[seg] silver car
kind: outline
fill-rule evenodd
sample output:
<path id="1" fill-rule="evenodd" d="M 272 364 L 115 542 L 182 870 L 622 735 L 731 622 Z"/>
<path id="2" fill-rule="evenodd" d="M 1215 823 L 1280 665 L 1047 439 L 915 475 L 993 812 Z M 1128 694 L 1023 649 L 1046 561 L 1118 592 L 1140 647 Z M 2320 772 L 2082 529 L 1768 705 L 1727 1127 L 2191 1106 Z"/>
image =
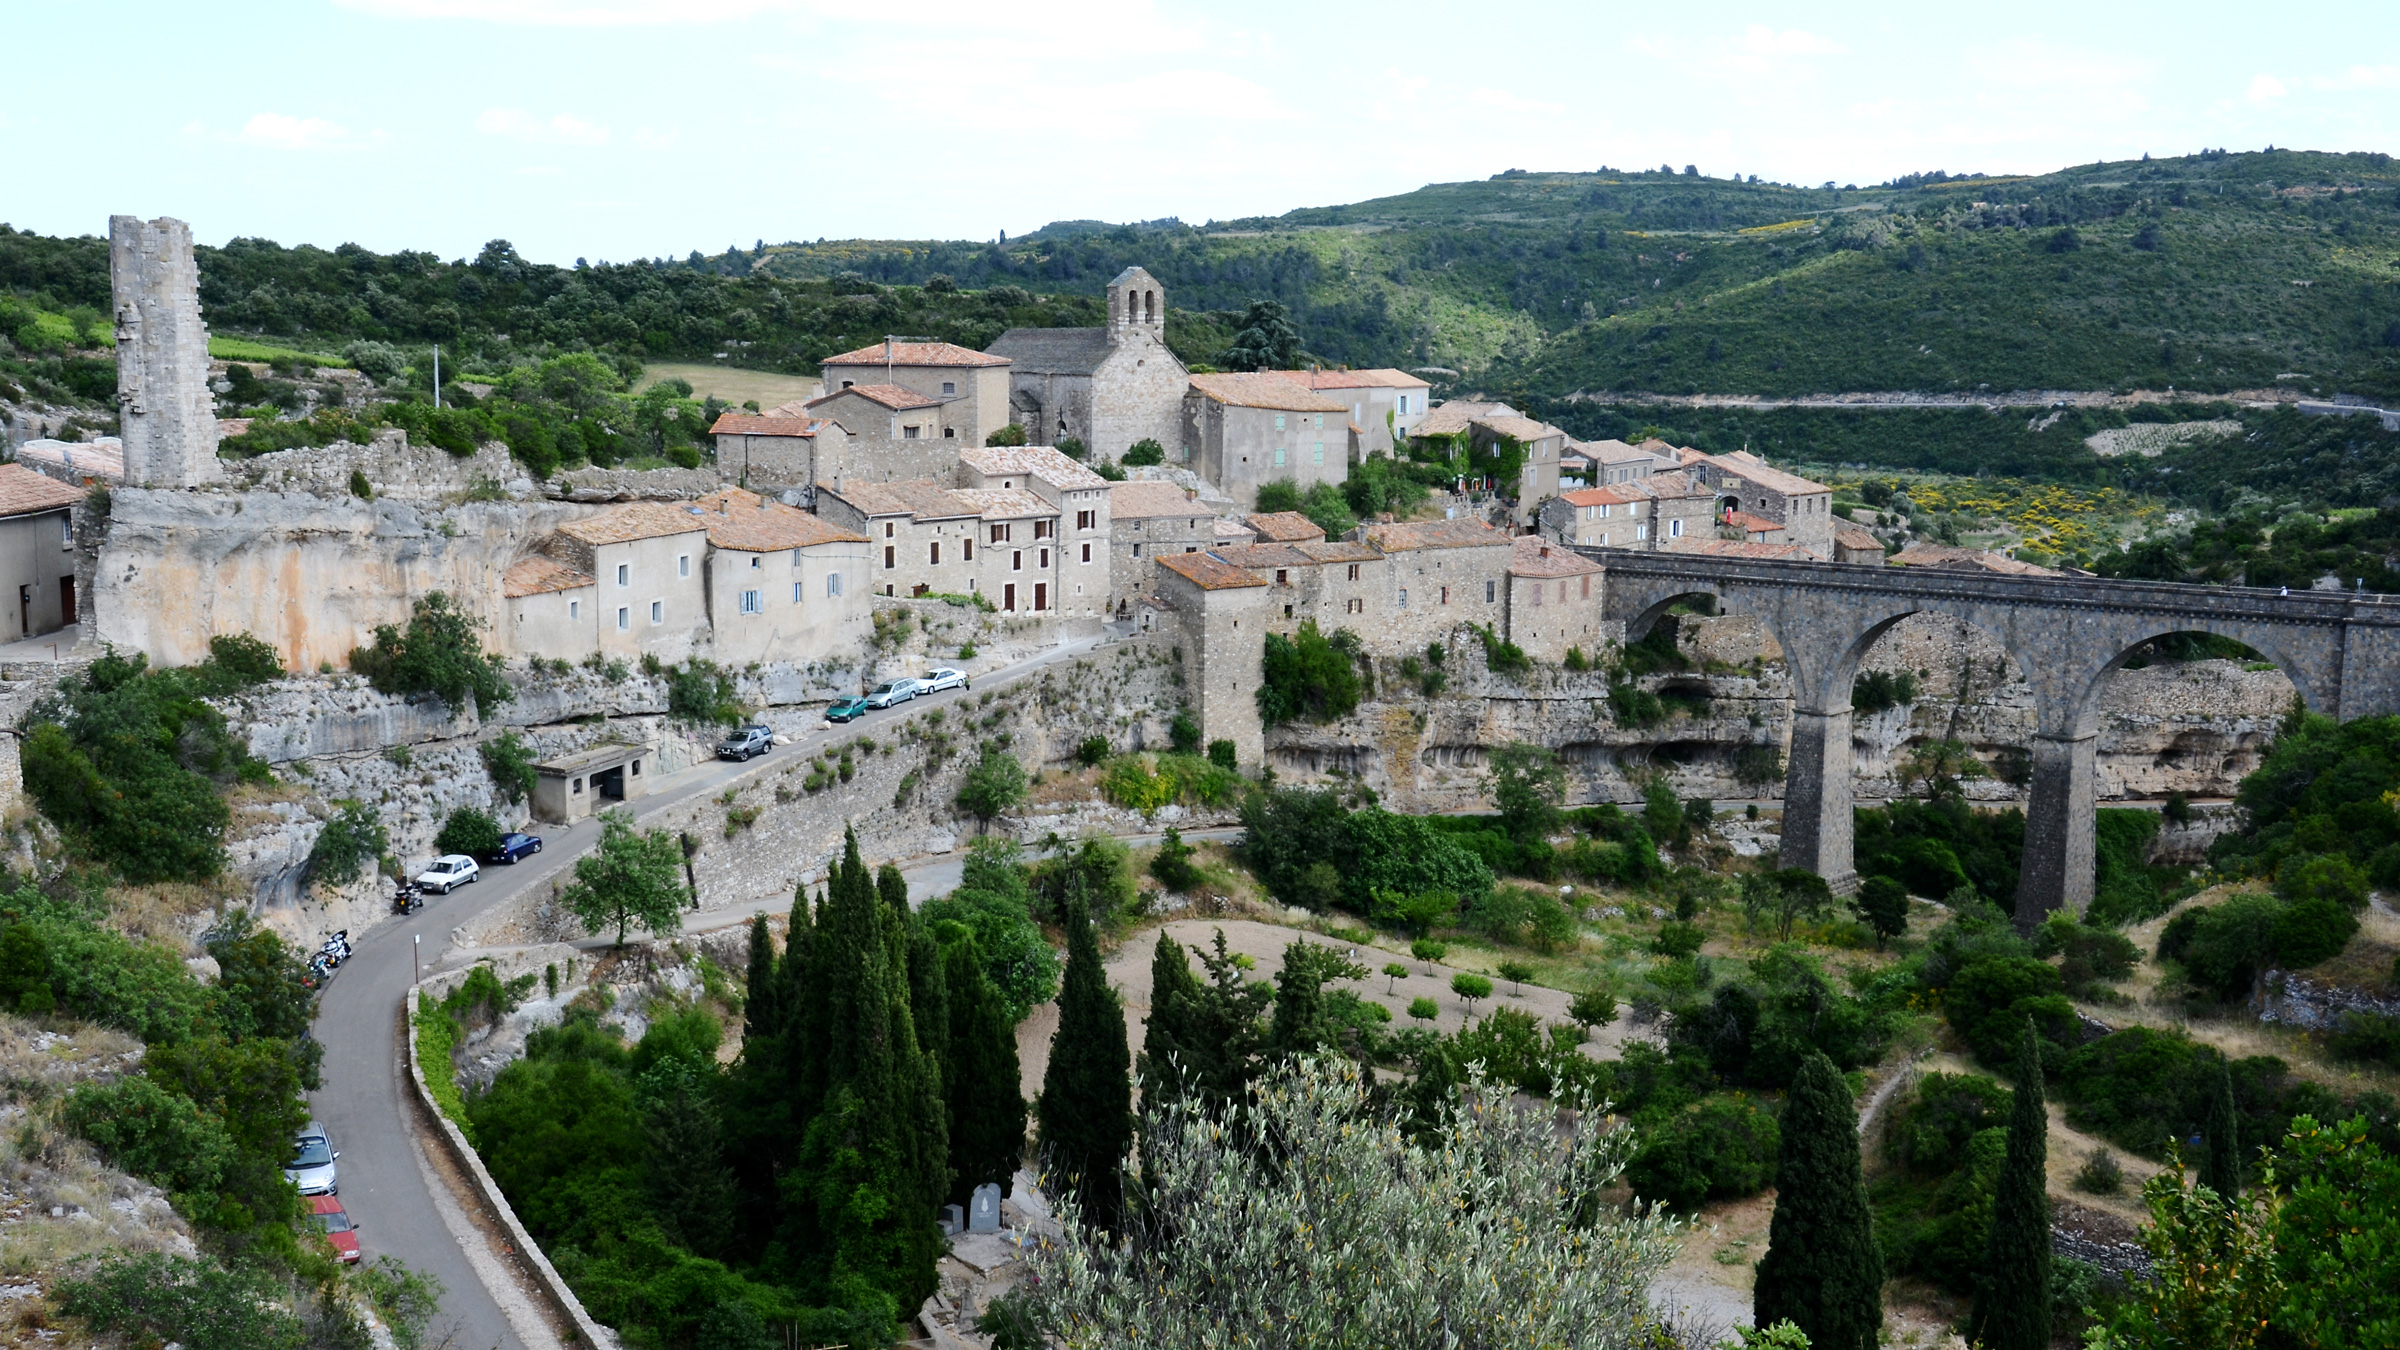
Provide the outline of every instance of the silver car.
<path id="1" fill-rule="evenodd" d="M 919 690 L 919 682 L 909 677 L 883 682 L 867 694 L 866 701 L 870 708 L 884 709 L 915 697 Z"/>
<path id="2" fill-rule="evenodd" d="M 340 1155 L 331 1148 L 329 1137 L 321 1123 L 311 1120 L 296 1139 L 293 1158 L 284 1169 L 285 1177 L 294 1183 L 302 1195 L 339 1195 L 336 1161 Z"/>
<path id="3" fill-rule="evenodd" d="M 971 687 L 968 677 L 964 673 L 952 668 L 934 668 L 919 680 L 919 693 L 928 694 L 954 688 L 965 689 Z"/>

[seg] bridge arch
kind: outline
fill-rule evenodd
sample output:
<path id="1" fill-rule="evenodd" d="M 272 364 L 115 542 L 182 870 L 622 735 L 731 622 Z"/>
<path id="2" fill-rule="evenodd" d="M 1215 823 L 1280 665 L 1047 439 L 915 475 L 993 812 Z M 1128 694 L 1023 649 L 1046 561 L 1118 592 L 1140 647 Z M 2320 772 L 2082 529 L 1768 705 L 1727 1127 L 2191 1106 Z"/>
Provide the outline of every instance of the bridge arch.
<path id="1" fill-rule="evenodd" d="M 2186 622 L 2127 640 L 2122 634 L 2111 641 L 2116 650 L 2092 670 L 2065 717 L 2066 725 L 2079 734 L 2097 734 L 2102 698 L 2112 678 L 2145 647 L 2169 637 L 2192 634 L 2234 641 L 2249 649 L 2259 659 L 2272 663 L 2291 683 L 2310 709 L 2330 711 L 2339 695 L 2340 668 L 2328 668 L 2321 654 L 2296 648 L 2289 635 L 2244 624 L 2207 624 Z M 2141 631 L 2138 624 L 2127 632 Z"/>

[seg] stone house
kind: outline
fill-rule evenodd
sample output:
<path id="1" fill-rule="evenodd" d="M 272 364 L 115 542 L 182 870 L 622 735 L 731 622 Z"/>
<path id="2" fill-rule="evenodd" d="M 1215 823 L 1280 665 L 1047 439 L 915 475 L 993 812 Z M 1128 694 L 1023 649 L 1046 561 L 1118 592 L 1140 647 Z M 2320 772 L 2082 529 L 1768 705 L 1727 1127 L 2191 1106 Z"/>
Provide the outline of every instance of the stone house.
<path id="1" fill-rule="evenodd" d="M 1156 561 L 1157 599 L 1169 612 L 1204 741 L 1231 740 L 1239 766 L 1250 771 L 1265 761 L 1264 729 L 1256 703 L 1262 645 L 1267 632 L 1271 587 L 1251 570 L 1224 561 L 1209 551 L 1166 555 Z"/>
<path id="2" fill-rule="evenodd" d="M 1457 439 L 1469 436 L 1472 421 L 1488 416 L 1511 417 L 1521 415 L 1512 407 L 1502 402 L 1453 399 L 1436 405 L 1411 428 L 1410 438 L 1416 440 L 1442 440 L 1451 442 L 1454 450 Z"/>
<path id="3" fill-rule="evenodd" d="M 1320 542 L 1326 539 L 1325 530 L 1301 512 L 1254 513 L 1246 517 L 1246 524 L 1260 543 L 1293 543 Z"/>
<path id="4" fill-rule="evenodd" d="M 1512 555 L 1513 537 L 1470 517 L 1422 523 L 1382 523 L 1364 527 L 1362 541 L 1386 556 L 1375 621 L 1359 630 L 1369 649 L 1392 655 L 1419 653 L 1431 642 L 1450 642 L 1453 631 L 1464 623 L 1503 628 L 1507 617 L 1503 591 Z"/>
<path id="5" fill-rule="evenodd" d="M 1628 546 L 1652 551 L 1668 548 L 1687 538 L 1713 538 L 1715 531 L 1713 518 L 1717 503 L 1716 495 L 1697 481 L 1687 469 L 1636 478 L 1616 485 L 1614 491 L 1644 500 L 1648 509 L 1637 525 L 1635 541 Z"/>
<path id="6" fill-rule="evenodd" d="M 927 479 L 885 484 L 855 483 L 819 489 L 818 509 L 828 520 L 868 537 L 871 588 L 882 595 L 983 594 L 1003 615 L 1099 620 L 1105 617 L 1108 592 L 1105 540 L 1093 540 L 1092 563 L 1081 562 L 1081 540 L 1071 553 L 1060 532 L 1061 509 L 1026 488 L 953 488 Z"/>
<path id="7" fill-rule="evenodd" d="M 1179 449 L 1182 403 L 1189 372 L 1165 345 L 1167 299 L 1164 289 L 1144 268 L 1128 267 L 1108 284 L 1108 322 L 1103 328 L 1022 328 L 1006 330 L 987 350 L 989 356 L 1010 363 L 1009 420 L 1024 426 L 1029 440 L 1052 445 L 1070 438 L 1082 441 L 1095 458 L 1114 460 L 1139 440 L 1154 440 L 1171 455 Z"/>
<path id="8" fill-rule="evenodd" d="M 1364 627 L 1376 621 L 1388 588 L 1381 583 L 1388 559 L 1368 545 L 1345 541 L 1327 542 L 1321 537 L 1314 541 L 1226 546 L 1209 551 L 1214 558 L 1248 569 L 1271 588 L 1264 619 L 1268 630 L 1290 634 L 1305 622 L 1315 622 L 1326 634 L 1344 628 L 1363 633 Z"/>
<path id="9" fill-rule="evenodd" d="M 869 539 L 817 516 L 739 488 L 725 488 L 695 501 L 708 538 L 707 593 L 714 659 L 727 664 L 773 661 L 811 662 L 860 650 L 870 630 L 872 602 L 865 586 L 843 585 L 837 578 L 862 576 L 868 571 Z"/>
<path id="10" fill-rule="evenodd" d="M 1369 454 L 1392 455 L 1396 444 L 1404 446 L 1413 428 L 1430 413 L 1430 383 L 1398 369 L 1378 368 L 1355 370 L 1291 370 L 1274 372 L 1326 397 L 1349 404 L 1353 457 Z"/>
<path id="11" fill-rule="evenodd" d="M 1886 560 L 1886 553 L 1881 543 L 1872 532 L 1855 524 L 1843 523 L 1836 526 L 1833 539 L 1833 562 L 1882 565 Z"/>
<path id="12" fill-rule="evenodd" d="M 1238 502 L 1254 502 L 1260 484 L 1290 479 L 1303 491 L 1320 482 L 1338 485 L 1347 479 L 1347 406 L 1269 372 L 1192 375 L 1183 403 L 1183 428 L 1180 437 L 1186 459 L 1197 473 Z"/>
<path id="13" fill-rule="evenodd" d="M 503 575 L 504 621 L 502 639 L 510 654 L 578 663 L 598 652 L 597 587 L 594 576 L 538 552 L 512 562 Z"/>
<path id="14" fill-rule="evenodd" d="M 1781 522 L 1766 519 L 1747 512 L 1728 508 L 1720 504 L 1718 518 L 1718 537 L 1757 543 L 1791 543 L 1789 532 Z"/>
<path id="15" fill-rule="evenodd" d="M 848 431 L 839 423 L 828 418 L 731 412 L 721 415 L 711 429 L 716 445 L 718 471 L 743 487 L 771 493 L 794 489 L 807 489 L 822 478 L 842 477 L 848 466 Z"/>
<path id="16" fill-rule="evenodd" d="M 1602 486 L 1569 491 L 1541 505 L 1538 524 L 1542 535 L 1565 545 L 1629 548 L 1647 544 L 1651 499 L 1639 493 Z"/>
<path id="17" fill-rule="evenodd" d="M 1500 446 L 1512 442 L 1522 447 L 1525 461 L 1514 487 L 1517 497 L 1516 518 L 1520 524 L 1529 524 L 1537 518 L 1541 503 L 1559 494 L 1560 465 L 1569 438 L 1561 428 L 1520 416 L 1493 414 L 1476 418 L 1469 423 L 1469 438 L 1476 452 L 1497 453 Z"/>
<path id="18" fill-rule="evenodd" d="M 903 389 L 933 401 L 941 410 L 936 424 L 941 437 L 977 447 L 1009 421 L 1011 364 L 1005 356 L 984 353 L 946 342 L 887 341 L 826 359 L 820 363 L 825 394 L 830 396 L 852 387 L 883 386 Z"/>
<path id="19" fill-rule="evenodd" d="M 1832 558 L 1834 523 L 1830 502 L 1831 488 L 1775 468 L 1747 452 L 1733 452 L 1725 455 L 1690 455 L 1686 470 L 1701 484 L 1720 495 L 1722 508 L 1755 516 L 1782 525 L 1790 541 L 1801 545 L 1820 558 Z"/>
<path id="20" fill-rule="evenodd" d="M 0 583 L 8 587 L 7 617 L 0 625 L 0 641 L 16 641 L 56 631 L 79 620 L 72 510 L 87 496 L 83 489 L 54 480 L 19 464 L 0 465 Z"/>
<path id="21" fill-rule="evenodd" d="M 1221 539 L 1216 528 L 1224 523 L 1197 500 L 1197 493 L 1167 481 L 1137 480 L 1110 484 L 1110 590 L 1122 612 L 1128 610 L 1132 599 L 1154 592 L 1157 560 L 1163 555 L 1198 552 L 1230 541 Z M 1254 537 L 1245 530 L 1240 541 Z"/>
<path id="22" fill-rule="evenodd" d="M 959 479 L 962 488 L 1028 489 L 1059 510 L 1060 594 L 1067 603 L 1060 612 L 1070 615 L 1105 614 L 1114 603 L 1111 502 L 1111 482 L 1050 446 L 1028 447 L 976 447 L 960 452 Z"/>
<path id="23" fill-rule="evenodd" d="M 668 663 L 705 653 L 710 636 L 705 574 L 707 533 L 697 508 L 687 504 L 634 502 L 562 526 L 545 542 L 544 551 L 572 570 L 596 579 L 592 590 L 597 652 L 608 658 L 635 659 L 648 654 Z M 525 652 L 529 655 L 567 656 L 571 653 Z"/>
<path id="24" fill-rule="evenodd" d="M 894 384 L 850 385 L 806 403 L 810 417 L 833 422 L 845 432 L 845 452 L 840 462 L 819 462 L 816 482 L 846 482 L 855 479 L 889 482 L 947 474 L 963 444 L 961 426 L 945 421 L 945 401 Z"/>
<path id="25" fill-rule="evenodd" d="M 1593 479 L 1589 486 L 1606 486 L 1675 469 L 1679 464 L 1671 457 L 1662 457 L 1619 440 L 1610 439 L 1594 442 L 1569 442 L 1568 451 L 1591 462 Z"/>
<path id="26" fill-rule="evenodd" d="M 1573 647 L 1588 657 L 1597 656 L 1604 636 L 1599 601 L 1603 567 L 1563 546 L 1552 545 L 1537 535 L 1516 536 L 1508 569 L 1508 604 L 1505 630 L 1509 639 L 1536 661 L 1557 662 Z"/>

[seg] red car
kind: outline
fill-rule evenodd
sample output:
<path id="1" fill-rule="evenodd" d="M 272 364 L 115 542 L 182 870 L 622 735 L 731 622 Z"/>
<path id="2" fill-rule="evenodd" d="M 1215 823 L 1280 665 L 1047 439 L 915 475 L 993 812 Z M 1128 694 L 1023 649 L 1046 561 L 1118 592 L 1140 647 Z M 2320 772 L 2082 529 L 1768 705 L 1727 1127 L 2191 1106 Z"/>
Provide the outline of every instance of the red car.
<path id="1" fill-rule="evenodd" d="M 340 1261 L 349 1264 L 357 1264 L 362 1258 L 356 1226 L 347 1214 L 337 1197 L 330 1195 L 315 1195 L 307 1198 L 313 1216 L 324 1230 Z"/>

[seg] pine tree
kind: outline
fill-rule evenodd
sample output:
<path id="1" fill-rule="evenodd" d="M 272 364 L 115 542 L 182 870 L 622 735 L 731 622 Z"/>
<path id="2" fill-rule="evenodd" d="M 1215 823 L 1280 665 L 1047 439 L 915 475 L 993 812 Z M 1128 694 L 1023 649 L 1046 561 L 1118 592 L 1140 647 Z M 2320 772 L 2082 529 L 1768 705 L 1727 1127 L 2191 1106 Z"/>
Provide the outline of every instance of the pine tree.
<path id="1" fill-rule="evenodd" d="M 1045 1163 L 1080 1200 L 1088 1222 L 1108 1230 L 1117 1227 L 1122 1201 L 1121 1168 L 1132 1143 L 1130 1054 L 1121 1004 L 1106 979 L 1082 879 L 1071 879 L 1062 917 L 1070 945 L 1059 1004 L 1060 1012 L 1038 1109 Z"/>
<path id="2" fill-rule="evenodd" d="M 2051 1250 L 2046 1182 L 2046 1116 L 2038 1039 L 2029 1018 L 2019 1060 L 2004 1162 L 1997 1183 L 1985 1257 L 1969 1326 L 1969 1343 L 1992 1350 L 2046 1350 L 2051 1341 Z"/>
<path id="3" fill-rule="evenodd" d="M 795 1100 L 806 1116 L 799 1159 L 783 1182 L 788 1208 L 785 1252 L 809 1297 L 858 1310 L 888 1297 L 894 1318 L 920 1305 L 939 1285 L 933 1265 L 943 1245 L 933 1214 L 947 1186 L 946 1123 L 929 1062 L 916 1041 L 902 977 L 891 957 L 890 924 L 853 835 L 846 832 L 844 856 L 837 864 L 808 946 L 813 1051 L 823 1056 L 823 1095 Z"/>
<path id="4" fill-rule="evenodd" d="M 942 949 L 949 1022 L 945 1057 L 952 1201 L 965 1204 L 976 1186 L 997 1181 L 1005 1188 L 1022 1158 L 1027 1120 L 1015 1034 L 999 991 L 985 977 L 981 955 L 970 934 L 961 933 Z"/>
<path id="5" fill-rule="evenodd" d="M 1801 1061 L 1782 1121 L 1777 1203 L 1771 1225 L 1769 1250 L 1758 1266 L 1754 1298 L 1754 1322 L 1761 1327 L 1789 1318 L 1818 1350 L 1875 1350 L 1881 1328 L 1882 1263 L 1862 1180 L 1855 1112 L 1847 1086 L 1829 1059 L 1813 1050 Z"/>
<path id="6" fill-rule="evenodd" d="M 2228 1065 L 2220 1058 L 2208 1105 L 2204 1128 L 2204 1153 L 2197 1181 L 2228 1202 L 2239 1195 L 2241 1181 L 2241 1168 L 2238 1133 L 2239 1123 L 2235 1112 Z"/>

